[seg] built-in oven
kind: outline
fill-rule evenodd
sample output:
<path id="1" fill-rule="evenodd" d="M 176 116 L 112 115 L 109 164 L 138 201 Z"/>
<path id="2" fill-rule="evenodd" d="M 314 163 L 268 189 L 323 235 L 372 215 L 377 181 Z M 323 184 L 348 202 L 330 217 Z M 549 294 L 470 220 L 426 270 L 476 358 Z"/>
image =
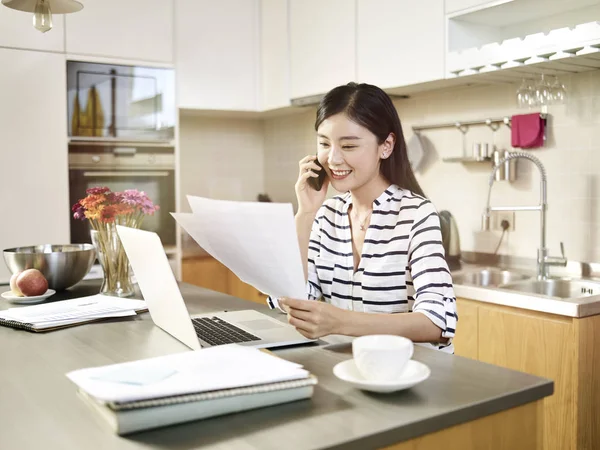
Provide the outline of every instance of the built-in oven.
<path id="1" fill-rule="evenodd" d="M 88 188 L 106 186 L 114 192 L 120 192 L 129 189 L 143 190 L 154 203 L 161 207 L 158 211 L 144 219 L 143 229 L 156 232 L 160 237 L 166 249 L 174 251 L 176 243 L 176 230 L 175 221 L 169 213 L 175 211 L 175 162 L 173 152 L 139 152 L 137 147 L 112 147 L 112 153 L 100 152 L 70 153 L 69 158 L 70 204 L 72 205 L 85 196 Z M 71 215 L 71 242 L 76 243 L 91 242 L 89 223 L 85 220 L 76 220 Z"/>
<path id="2" fill-rule="evenodd" d="M 173 70 L 165 68 L 133 66 L 75 61 L 67 61 L 67 107 L 68 113 L 70 200 L 71 206 L 85 196 L 88 188 L 105 186 L 116 192 L 132 189 L 143 190 L 160 209 L 152 216 L 145 217 L 142 228 L 158 233 L 167 251 L 175 252 L 176 240 L 176 223 L 169 213 L 175 211 L 175 127 L 177 119 Z M 71 218 L 71 243 L 91 242 L 89 223 Z"/>

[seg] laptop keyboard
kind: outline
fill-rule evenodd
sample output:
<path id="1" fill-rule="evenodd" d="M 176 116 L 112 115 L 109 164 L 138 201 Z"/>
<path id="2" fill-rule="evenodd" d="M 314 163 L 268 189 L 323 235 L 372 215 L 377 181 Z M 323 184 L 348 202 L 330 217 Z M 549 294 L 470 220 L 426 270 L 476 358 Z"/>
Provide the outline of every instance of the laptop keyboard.
<path id="1" fill-rule="evenodd" d="M 193 318 L 192 321 L 198 338 L 212 345 L 217 345 L 255 341 L 262 339 L 249 333 L 217 317 L 207 317 Z"/>

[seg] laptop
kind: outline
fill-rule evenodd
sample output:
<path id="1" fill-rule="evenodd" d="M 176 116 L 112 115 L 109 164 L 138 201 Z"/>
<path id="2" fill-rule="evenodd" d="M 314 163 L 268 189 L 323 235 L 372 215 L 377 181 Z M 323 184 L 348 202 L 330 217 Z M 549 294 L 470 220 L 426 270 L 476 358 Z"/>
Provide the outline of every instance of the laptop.
<path id="1" fill-rule="evenodd" d="M 226 311 L 190 316 L 169 263 L 160 238 L 156 233 L 117 225 L 117 231 L 123 245 L 154 324 L 162 329 L 192 349 L 196 350 L 206 347 L 234 343 L 241 345 L 262 348 L 269 348 L 313 342 L 299 333 L 294 327 L 254 310 Z"/>

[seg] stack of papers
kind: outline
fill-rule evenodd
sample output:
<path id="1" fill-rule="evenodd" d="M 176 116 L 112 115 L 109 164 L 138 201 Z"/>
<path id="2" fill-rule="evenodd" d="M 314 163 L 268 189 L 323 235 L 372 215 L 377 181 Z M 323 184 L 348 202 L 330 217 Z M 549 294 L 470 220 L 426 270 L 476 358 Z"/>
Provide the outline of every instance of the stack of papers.
<path id="1" fill-rule="evenodd" d="M 227 267 L 241 280 L 253 286 L 260 291 L 272 297 L 288 297 L 302 299 L 307 299 L 306 285 L 295 225 L 292 205 L 288 203 L 271 203 L 224 201 L 192 196 L 187 196 L 193 213 L 171 213 L 181 227 L 208 253 Z"/>
<path id="2" fill-rule="evenodd" d="M 122 403 L 180 395 L 259 385 L 308 378 L 310 374 L 298 364 L 284 360 L 255 348 L 229 344 L 200 350 L 112 365 L 78 370 L 66 374 L 84 392 L 101 401 Z"/>
<path id="3" fill-rule="evenodd" d="M 25 307 L 13 308 L 0 312 L 0 325 L 37 331 L 58 327 L 62 327 L 104 318 L 122 317 L 135 315 L 137 311 L 147 310 L 146 302 L 142 300 L 132 300 L 97 294 L 96 295 L 61 301 L 45 304 Z"/>

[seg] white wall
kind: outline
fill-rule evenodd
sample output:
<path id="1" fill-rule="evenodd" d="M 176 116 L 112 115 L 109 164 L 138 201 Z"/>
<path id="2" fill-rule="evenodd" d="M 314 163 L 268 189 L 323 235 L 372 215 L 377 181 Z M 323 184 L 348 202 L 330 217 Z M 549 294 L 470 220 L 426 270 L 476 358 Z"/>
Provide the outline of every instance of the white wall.
<path id="1" fill-rule="evenodd" d="M 600 70 L 561 78 L 568 88 L 568 101 L 566 105 L 550 107 L 548 142 L 544 149 L 530 150 L 541 159 L 548 173 L 548 213 L 547 244 L 552 255 L 560 255 L 559 242 L 563 240 L 568 259 L 583 261 L 600 261 Z M 490 165 L 466 165 L 442 162 L 440 158 L 460 155 L 462 151 L 461 134 L 453 129 L 424 131 L 430 152 L 424 170 L 416 175 L 424 190 L 439 210 L 447 209 L 456 217 L 463 251 L 493 252 L 498 241 L 499 232 L 479 232 L 481 214 L 486 202 Z M 412 134 L 411 127 L 418 124 L 483 118 L 526 113 L 516 107 L 515 93 L 518 85 L 508 84 L 488 87 L 468 87 L 425 94 L 396 102 L 407 141 Z M 272 119 L 265 121 L 265 188 L 275 201 L 295 201 L 293 188 L 297 174 L 297 163 L 302 156 L 317 151 L 313 128 L 314 109 L 304 114 Z M 535 168 L 525 161 L 519 161 L 518 180 L 511 184 L 507 182 L 495 183 L 492 195 L 492 204 L 535 204 L 539 199 L 539 177 Z M 500 249 L 501 253 L 534 258 L 539 244 L 539 215 L 533 211 L 516 214 L 516 230 L 510 233 Z M 472 128 L 467 135 L 468 151 L 474 141 L 492 142 L 492 131 L 485 126 Z M 498 147 L 510 149 L 510 130 L 504 126 L 497 132 L 495 141 Z"/>

